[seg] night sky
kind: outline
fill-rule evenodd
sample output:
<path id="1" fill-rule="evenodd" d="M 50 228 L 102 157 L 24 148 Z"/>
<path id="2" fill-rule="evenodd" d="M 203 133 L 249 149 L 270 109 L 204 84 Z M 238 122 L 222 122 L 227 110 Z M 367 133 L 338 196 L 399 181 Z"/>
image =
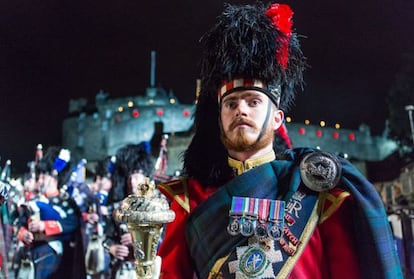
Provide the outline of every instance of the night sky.
<path id="1" fill-rule="evenodd" d="M 95 96 L 100 89 L 109 93 L 111 98 L 143 94 L 150 81 L 150 51 L 155 50 L 157 54 L 156 84 L 173 91 L 182 103 L 190 103 L 194 99 L 200 51 L 198 41 L 204 32 L 213 25 L 225 2 L 234 3 L 254 3 L 254 1 L 183 0 L 165 1 L 1 1 L 0 10 L 0 165 L 10 158 L 16 171 L 26 171 L 26 162 L 32 160 L 36 145 L 41 142 L 45 147 L 61 144 L 61 124 L 68 111 L 69 100 L 84 97 L 93 102 Z M 338 121 L 345 128 L 356 129 L 362 123 L 369 124 L 374 135 L 383 132 L 386 115 L 386 95 L 403 60 L 403 53 L 414 50 L 414 1 L 404 0 L 322 1 L 282 1 L 290 4 L 295 13 L 294 17 L 296 32 L 306 37 L 302 39 L 302 48 L 311 67 L 305 72 L 306 86 L 304 92 L 299 92 L 296 104 L 289 113 L 295 121 L 300 122 L 307 118 L 314 123 L 324 119 L 329 127 Z"/>

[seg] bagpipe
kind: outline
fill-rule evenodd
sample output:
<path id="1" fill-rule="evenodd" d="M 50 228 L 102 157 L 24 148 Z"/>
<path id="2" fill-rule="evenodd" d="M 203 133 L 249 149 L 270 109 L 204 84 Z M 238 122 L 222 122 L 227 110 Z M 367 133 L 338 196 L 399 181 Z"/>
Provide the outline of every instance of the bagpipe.
<path id="1" fill-rule="evenodd" d="M 16 279 L 35 279 L 35 264 L 32 257 L 31 250 L 31 246 L 22 245 L 18 250 L 15 261 L 16 261 L 17 269 Z M 40 212 L 38 206 L 33 206 L 35 202 L 31 201 L 26 203 L 21 206 L 25 216 L 29 219 L 40 219 Z"/>
<path id="2" fill-rule="evenodd" d="M 89 275 L 94 275 L 105 271 L 105 253 L 103 243 L 103 228 L 101 223 L 97 222 L 97 223 L 89 226 L 89 238 L 86 251 L 85 260 L 86 273 Z M 94 206 L 91 213 L 96 213 L 96 209 Z"/>
<path id="3" fill-rule="evenodd" d="M 86 252 L 85 259 L 85 263 L 86 271 L 88 275 L 93 275 L 101 273 L 105 270 L 105 255 L 104 248 L 102 244 L 103 238 L 102 234 L 94 231 L 90 236 Z"/>
<path id="4" fill-rule="evenodd" d="M 16 279 L 35 279 L 35 265 L 32 259 L 31 253 L 29 247 L 21 247 L 20 251 L 18 252 L 20 253 L 19 258 L 19 264 Z"/>
<path id="5" fill-rule="evenodd" d="M 137 276 L 135 263 L 134 262 L 134 250 L 131 244 L 128 248 L 130 250 L 128 258 L 123 260 L 115 259 L 114 260 L 112 264 L 113 268 L 117 269 L 115 274 L 114 279 L 134 279 L 138 278 Z M 117 226 L 119 226 L 119 230 L 121 234 L 121 235 L 129 233 L 127 226 L 125 223 L 121 223 Z"/>

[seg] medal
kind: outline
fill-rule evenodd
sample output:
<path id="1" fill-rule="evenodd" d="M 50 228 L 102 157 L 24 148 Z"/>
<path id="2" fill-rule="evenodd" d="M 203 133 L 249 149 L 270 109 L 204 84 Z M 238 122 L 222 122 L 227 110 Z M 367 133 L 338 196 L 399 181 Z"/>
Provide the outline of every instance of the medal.
<path id="1" fill-rule="evenodd" d="M 272 222 L 269 226 L 268 234 L 272 239 L 277 240 L 281 238 L 283 234 L 285 206 L 285 201 L 275 200 L 271 200 L 270 202 L 269 215 L 269 222 Z"/>
<path id="2" fill-rule="evenodd" d="M 236 197 L 238 196 L 232 198 L 232 204 L 229 212 L 230 218 L 229 223 L 227 227 L 227 231 L 230 235 L 235 236 L 239 234 L 248 237 L 255 235 L 259 241 L 264 241 L 268 238 L 275 240 L 277 240 L 281 238 L 283 234 L 285 205 L 285 201 L 276 200 L 262 199 L 246 197 Z"/>
<path id="3" fill-rule="evenodd" d="M 242 256 L 240 260 L 240 269 L 243 274 L 248 275 L 246 276 L 252 278 L 256 277 L 262 273 L 263 273 L 266 267 L 269 263 L 266 257 L 266 255 L 264 251 L 258 247 L 249 247 L 245 253 Z"/>
<path id="4" fill-rule="evenodd" d="M 244 218 L 241 222 L 241 228 L 240 233 L 244 236 L 248 237 L 253 235 L 254 233 L 254 220 L 249 220 L 251 219 Z"/>
<path id="5" fill-rule="evenodd" d="M 268 229 L 266 224 L 260 223 L 256 226 L 255 233 L 256 237 L 257 236 L 260 241 L 264 241 L 268 236 Z"/>
<path id="6" fill-rule="evenodd" d="M 240 233 L 241 227 L 241 223 L 240 225 L 241 219 L 242 214 L 243 216 L 243 212 L 245 205 L 245 198 L 241 197 L 232 197 L 232 202 L 229 214 L 230 216 L 230 221 L 227 227 L 227 230 L 230 235 L 234 236 Z"/>
<path id="7" fill-rule="evenodd" d="M 239 220 L 237 218 L 233 217 L 232 219 L 234 219 L 228 224 L 227 228 L 227 232 L 231 235 L 234 236 L 239 234 L 241 229 L 240 226 Z"/>
<path id="8" fill-rule="evenodd" d="M 268 234 L 268 230 L 266 221 L 267 221 L 269 214 L 269 208 L 270 200 L 266 199 L 259 199 L 258 202 L 258 223 L 255 229 L 255 234 L 258 238 L 260 241 L 264 241 L 267 238 Z"/>
<path id="9" fill-rule="evenodd" d="M 277 250 L 273 249 L 274 245 L 274 242 L 269 240 L 265 245 L 260 245 L 257 238 L 250 238 L 247 246 L 238 246 L 236 249 L 236 253 L 237 259 L 233 260 L 228 263 L 229 273 L 235 275 L 231 278 L 242 279 L 253 278 L 257 279 L 272 278 L 276 278 L 275 271 L 273 268 L 273 264 L 283 262 L 283 256 L 281 250 Z M 273 247 L 269 249 L 266 247 Z"/>
<path id="10" fill-rule="evenodd" d="M 260 199 L 254 198 L 245 198 L 243 220 L 242 218 L 241 229 L 241 234 L 244 236 L 251 236 L 254 234 L 256 225 L 256 221 L 258 214 L 258 200 Z"/>
<path id="11" fill-rule="evenodd" d="M 278 240 L 282 237 L 283 233 L 283 228 L 278 224 L 273 224 L 275 225 L 271 225 L 269 230 L 268 231 L 268 235 L 274 240 Z"/>

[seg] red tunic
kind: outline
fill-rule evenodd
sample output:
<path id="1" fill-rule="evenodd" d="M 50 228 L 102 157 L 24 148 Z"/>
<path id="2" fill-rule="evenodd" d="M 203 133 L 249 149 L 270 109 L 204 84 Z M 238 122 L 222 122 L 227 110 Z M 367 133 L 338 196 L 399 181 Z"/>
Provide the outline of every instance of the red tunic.
<path id="1" fill-rule="evenodd" d="M 352 218 L 349 213 L 353 210 L 348 210 L 353 204 L 351 196 L 346 192 L 336 188 L 320 198 L 321 209 L 319 223 L 289 276 L 289 278 L 361 278 L 354 247 L 353 240 L 355 233 L 351 231 Z M 158 252 L 162 259 L 161 278 L 165 279 L 194 278 L 195 276 L 185 238 L 185 226 L 188 215 L 194 208 L 210 196 L 217 188 L 203 188 L 196 180 L 182 180 L 160 185 L 160 189 L 171 201 L 171 208 L 176 214 L 175 220 L 171 223 L 167 224 L 165 236 Z"/>
<path id="2" fill-rule="evenodd" d="M 342 190 L 335 188 L 328 193 L 323 199 L 325 205 L 322 211 L 319 223 L 312 235 L 303 252 L 299 258 L 289 277 L 293 279 L 314 278 L 336 278 L 334 279 L 349 278 L 356 279 L 361 278 L 358 263 L 358 258 L 356 255 L 355 246 L 353 238 L 357 237 L 353 231 L 352 218 L 349 213 L 355 210 L 350 209 L 353 205 L 352 197 Z"/>
<path id="3" fill-rule="evenodd" d="M 186 278 L 193 278 L 194 272 L 185 239 L 185 226 L 187 217 L 192 210 L 211 195 L 215 190 L 215 188 L 203 188 L 196 180 L 176 180 L 159 186 L 159 188 L 171 201 L 171 208 L 176 214 L 175 220 L 171 223 L 167 224 L 164 238 L 157 254 L 162 257 L 161 278 L 181 279 Z"/>

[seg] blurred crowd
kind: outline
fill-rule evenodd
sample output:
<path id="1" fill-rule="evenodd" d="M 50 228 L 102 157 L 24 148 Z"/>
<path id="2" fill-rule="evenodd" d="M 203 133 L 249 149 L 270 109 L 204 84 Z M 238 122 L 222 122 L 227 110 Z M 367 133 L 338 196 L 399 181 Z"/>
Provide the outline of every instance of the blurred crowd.
<path id="1" fill-rule="evenodd" d="M 153 156 L 149 142 L 143 142 L 136 144 L 129 144 L 119 148 L 114 156 L 107 156 L 98 161 L 91 163 L 83 159 L 76 161 L 71 158 L 71 151 L 54 145 L 44 149 L 42 145 L 37 146 L 33 162 L 29 160 L 27 172 L 17 178 L 11 174 L 11 162 L 8 160 L 1 169 L 1 181 L 8 185 L 8 197 L 1 206 L 0 249 L 0 278 L 131 278 L 136 278 L 132 238 L 126 225 L 115 220 L 113 213 L 127 196 L 137 192 L 139 186 L 146 182 L 158 183 L 160 179 L 169 179 L 165 172 L 167 162 L 166 143 L 165 138 L 160 143 L 158 156 Z"/>

